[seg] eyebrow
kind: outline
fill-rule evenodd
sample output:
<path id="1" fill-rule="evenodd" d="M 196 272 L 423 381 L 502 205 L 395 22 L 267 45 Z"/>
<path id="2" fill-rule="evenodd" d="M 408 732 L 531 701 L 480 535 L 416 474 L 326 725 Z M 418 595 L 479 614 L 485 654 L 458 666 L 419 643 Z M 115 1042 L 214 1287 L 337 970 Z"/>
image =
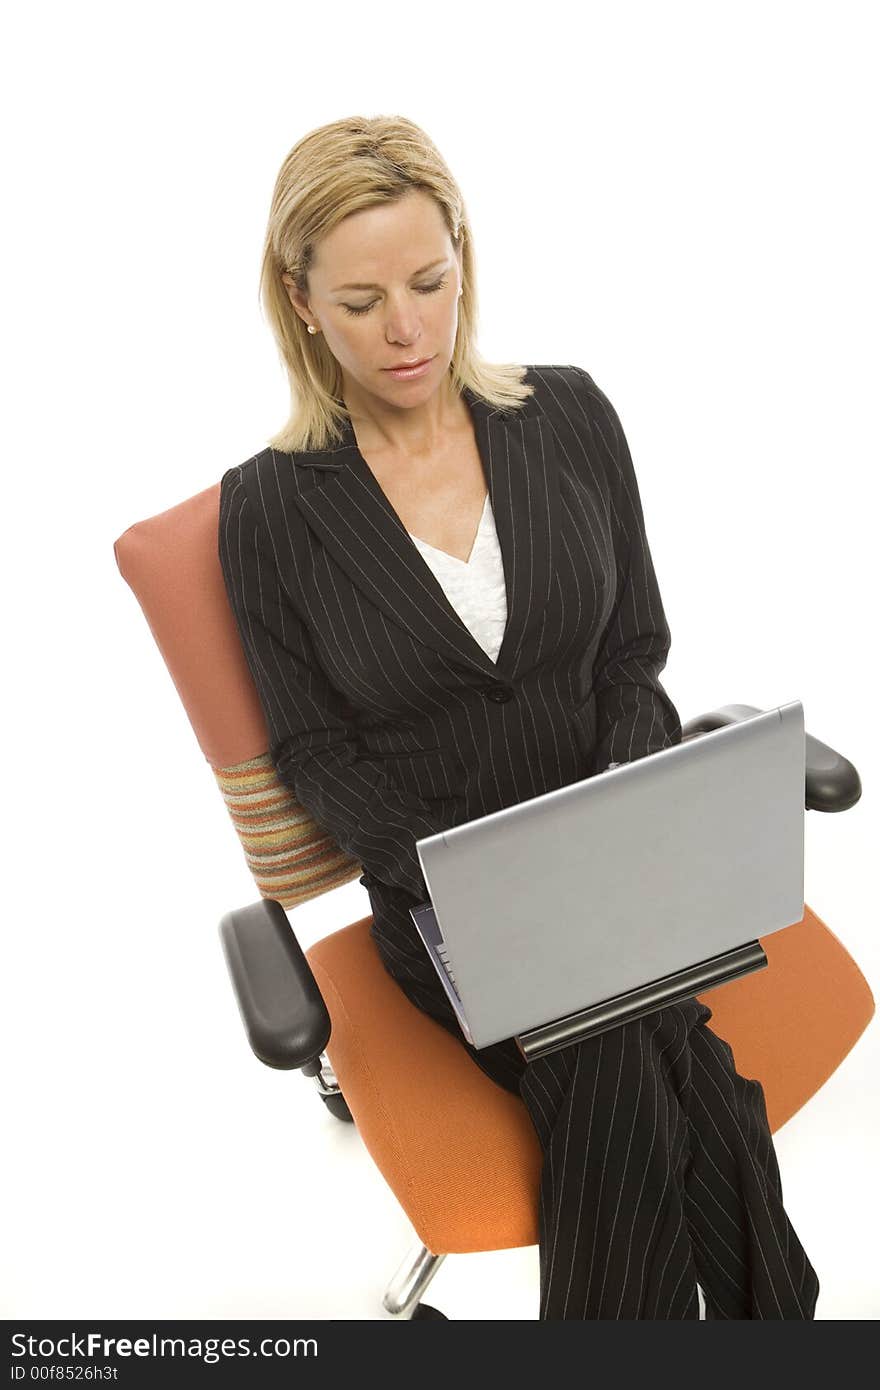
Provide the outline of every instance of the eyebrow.
<path id="1" fill-rule="evenodd" d="M 335 292 L 347 289 L 361 290 L 368 289 L 381 289 L 383 286 L 373 283 L 348 283 L 336 287 L 330 292 Z M 413 278 L 434 267 L 447 261 L 449 257 L 441 257 L 420 268 L 413 274 Z"/>

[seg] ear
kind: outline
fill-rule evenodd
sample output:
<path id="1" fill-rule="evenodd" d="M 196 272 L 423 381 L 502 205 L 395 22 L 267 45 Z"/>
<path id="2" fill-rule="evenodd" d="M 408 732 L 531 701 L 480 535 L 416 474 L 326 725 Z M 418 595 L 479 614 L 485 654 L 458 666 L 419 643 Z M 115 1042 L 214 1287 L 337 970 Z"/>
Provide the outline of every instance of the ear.
<path id="1" fill-rule="evenodd" d="M 292 305 L 303 321 L 307 323 L 311 322 L 311 315 L 308 305 L 308 300 L 297 287 L 293 277 L 283 272 L 281 278 L 290 299 Z"/>

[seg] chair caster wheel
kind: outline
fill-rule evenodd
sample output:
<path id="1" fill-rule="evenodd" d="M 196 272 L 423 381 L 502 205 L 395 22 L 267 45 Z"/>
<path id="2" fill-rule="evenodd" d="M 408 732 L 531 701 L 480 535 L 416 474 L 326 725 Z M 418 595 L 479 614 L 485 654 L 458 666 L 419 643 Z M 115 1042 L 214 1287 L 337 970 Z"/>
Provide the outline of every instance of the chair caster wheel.
<path id="1" fill-rule="evenodd" d="M 321 1098 L 329 1112 L 335 1116 L 339 1120 L 353 1123 L 353 1117 L 345 1100 L 343 1094 L 340 1093 L 327 1096 L 322 1095 Z"/>
<path id="2" fill-rule="evenodd" d="M 447 1316 L 437 1309 L 420 1301 L 416 1306 L 411 1316 L 411 1320 L 421 1319 L 438 1320 L 448 1320 Z"/>

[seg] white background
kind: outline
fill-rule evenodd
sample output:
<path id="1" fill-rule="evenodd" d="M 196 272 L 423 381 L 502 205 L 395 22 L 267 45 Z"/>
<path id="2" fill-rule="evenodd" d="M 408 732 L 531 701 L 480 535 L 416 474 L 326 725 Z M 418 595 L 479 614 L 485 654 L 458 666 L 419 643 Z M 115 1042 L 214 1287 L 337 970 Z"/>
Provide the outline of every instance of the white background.
<path id="1" fill-rule="evenodd" d="M 308 1079 L 264 1068 L 248 1050 L 216 931 L 223 912 L 257 897 L 232 825 L 138 604 L 114 565 L 113 542 L 127 527 L 204 489 L 260 448 L 286 417 L 287 387 L 256 297 L 260 253 L 273 182 L 286 152 L 306 131 L 348 114 L 402 113 L 424 126 L 461 182 L 477 246 L 482 351 L 491 360 L 582 365 L 617 405 L 631 448 L 673 643 L 663 680 L 683 719 L 725 703 L 803 702 L 808 730 L 856 763 L 865 794 L 848 814 L 807 816 L 806 900 L 848 948 L 876 991 L 880 970 L 876 914 L 878 358 L 876 8 L 869 4 L 753 3 L 392 5 L 178 4 L 29 4 L 8 21 L 2 61 L 4 383 L 5 796 L 9 821 L 4 948 L 3 1316 L 26 1318 L 380 1318 L 382 1294 L 413 1233 L 354 1129 L 326 1115 Z M 880 1310 L 876 1220 L 878 1025 L 874 1022 L 824 1089 L 775 1136 L 788 1212 L 821 1278 L 820 1319 L 875 1318 Z M 427 1296 L 453 1318 L 537 1318 L 537 1248 L 447 1258 Z M 366 913 L 370 902 L 356 881 L 291 915 L 303 946 Z"/>

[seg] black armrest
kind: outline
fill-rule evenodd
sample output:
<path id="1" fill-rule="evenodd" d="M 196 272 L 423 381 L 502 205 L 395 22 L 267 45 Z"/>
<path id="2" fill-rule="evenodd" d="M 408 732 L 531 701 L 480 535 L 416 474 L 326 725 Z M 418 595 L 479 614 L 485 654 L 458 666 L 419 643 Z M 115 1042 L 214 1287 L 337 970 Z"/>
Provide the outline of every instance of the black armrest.
<path id="1" fill-rule="evenodd" d="M 855 766 L 839 753 L 807 733 L 805 739 L 805 806 L 807 810 L 832 811 L 837 812 L 847 810 L 857 803 L 861 795 L 861 782 Z M 716 729 L 762 712 L 759 708 L 748 705 L 735 704 L 725 706 L 687 721 L 682 727 L 682 740 Z"/>
<path id="2" fill-rule="evenodd" d="M 223 915 L 219 928 L 225 957 L 250 1044 L 257 1057 L 269 1067 L 288 1070 L 301 1067 L 310 1076 L 320 1071 L 320 1057 L 331 1035 L 330 1017 L 310 967 L 281 905 L 275 900 L 265 899 Z"/>

